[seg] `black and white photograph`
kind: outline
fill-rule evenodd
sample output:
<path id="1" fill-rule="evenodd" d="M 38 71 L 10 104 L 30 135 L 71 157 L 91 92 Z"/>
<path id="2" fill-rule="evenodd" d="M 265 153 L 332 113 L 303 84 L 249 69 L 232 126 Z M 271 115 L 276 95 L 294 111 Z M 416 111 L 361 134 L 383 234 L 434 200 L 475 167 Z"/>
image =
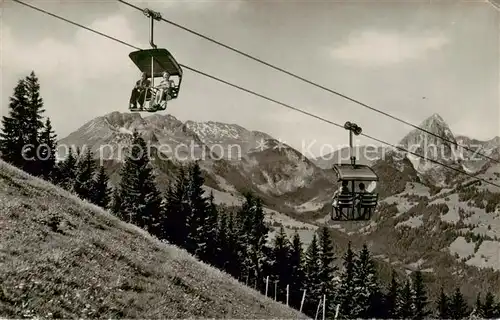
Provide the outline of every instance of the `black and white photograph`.
<path id="1" fill-rule="evenodd" d="M 0 319 L 17 319 L 500 319 L 500 0 L 0 0 Z"/>

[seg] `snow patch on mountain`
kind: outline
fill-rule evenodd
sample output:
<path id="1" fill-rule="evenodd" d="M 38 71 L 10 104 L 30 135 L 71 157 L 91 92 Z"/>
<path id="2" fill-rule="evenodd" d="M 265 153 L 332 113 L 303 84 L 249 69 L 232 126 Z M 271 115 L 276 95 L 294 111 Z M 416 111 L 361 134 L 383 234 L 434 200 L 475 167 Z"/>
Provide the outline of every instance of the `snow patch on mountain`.
<path id="1" fill-rule="evenodd" d="M 475 253 L 472 258 L 466 261 L 466 265 L 475 266 L 481 269 L 484 268 L 491 268 L 495 270 L 500 270 L 500 242 L 496 241 L 490 241 L 486 240 L 481 243 L 478 249 Z"/>
<path id="2" fill-rule="evenodd" d="M 319 201 L 318 197 L 316 197 L 306 202 L 294 207 L 295 210 L 300 213 L 319 210 L 323 207 L 325 203 L 323 201 Z"/>
<path id="3" fill-rule="evenodd" d="M 469 205 L 465 202 L 459 201 L 459 195 L 455 193 L 443 198 L 436 199 L 430 202 L 429 205 L 438 204 L 445 204 L 449 207 L 449 212 L 454 212 L 458 213 L 462 211 L 466 213 L 477 214 L 484 215 L 485 213 L 484 209 L 477 208 Z M 456 219 L 449 216 L 447 219 L 451 218 L 451 220 L 458 222 Z"/>
<path id="4" fill-rule="evenodd" d="M 457 254 L 461 260 L 469 257 L 470 256 L 474 255 L 475 248 L 475 244 L 471 241 L 469 242 L 468 243 L 464 237 L 460 236 L 455 239 L 449 246 L 448 250 L 454 255 Z"/>
<path id="5" fill-rule="evenodd" d="M 223 204 L 225 204 L 231 206 L 235 206 L 240 205 L 243 203 L 243 199 L 240 197 L 234 196 L 229 193 L 220 191 L 207 186 L 203 186 L 204 192 L 205 190 L 206 196 L 210 195 L 210 193 L 212 193 L 214 197 L 214 203 L 218 205 Z"/>
<path id="6" fill-rule="evenodd" d="M 217 154 L 227 159 L 237 160 L 254 148 L 263 148 L 264 144 L 267 139 L 272 139 L 272 137 L 264 133 L 257 131 L 250 131 L 236 124 L 229 124 L 211 121 L 205 122 L 201 122 L 187 121 L 185 125 L 187 129 L 195 133 L 203 143 L 213 150 Z"/>
<path id="7" fill-rule="evenodd" d="M 410 218 L 409 219 L 399 223 L 396 225 L 396 229 L 398 227 L 404 226 L 408 226 L 412 228 L 418 228 L 422 226 L 423 226 L 423 219 L 422 215 L 418 215 Z"/>
<path id="8" fill-rule="evenodd" d="M 304 248 L 306 249 L 312 241 L 313 235 L 317 232 L 318 226 L 306 223 L 301 222 L 293 219 L 288 216 L 273 210 L 265 208 L 266 215 L 265 220 L 273 226 L 271 231 L 268 235 L 268 242 L 272 243 L 281 226 L 283 226 L 288 238 L 291 240 L 296 231 L 299 235 Z"/>

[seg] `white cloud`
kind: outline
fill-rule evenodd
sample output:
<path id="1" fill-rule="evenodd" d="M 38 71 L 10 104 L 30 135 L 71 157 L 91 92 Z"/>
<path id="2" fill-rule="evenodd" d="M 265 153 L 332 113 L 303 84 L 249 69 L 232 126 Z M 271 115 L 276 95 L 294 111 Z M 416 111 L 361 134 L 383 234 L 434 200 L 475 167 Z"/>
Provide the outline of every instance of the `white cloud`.
<path id="1" fill-rule="evenodd" d="M 130 62 L 127 54 L 133 49 L 83 29 L 78 29 L 72 42 L 63 42 L 54 38 L 45 38 L 37 42 L 24 43 L 14 38 L 9 27 L 5 27 L 2 33 L 3 62 L 7 66 L 20 71 L 24 69 L 34 70 L 38 74 L 47 78 L 55 78 L 64 79 L 65 85 L 81 85 L 83 81 L 92 80 L 96 78 L 119 76 Z M 136 45 L 138 41 L 134 38 L 132 30 L 123 16 L 115 15 L 94 22 L 88 27 L 109 35 L 114 36 L 123 41 Z M 73 27 L 66 24 L 65 26 Z"/>
<path id="2" fill-rule="evenodd" d="M 376 67 L 390 65 L 417 59 L 424 57 L 428 52 L 439 49 L 448 43 L 448 39 L 441 34 L 434 33 L 426 35 L 414 35 L 395 32 L 382 32 L 369 30 L 357 34 L 351 35 L 346 43 L 331 50 L 331 55 L 335 58 L 350 64 L 370 66 Z"/>
<path id="3" fill-rule="evenodd" d="M 25 41 L 16 37 L 12 28 L 6 25 L 2 30 L 2 66 L 3 88 L 10 92 L 4 92 L 2 113 L 6 111 L 8 97 L 11 93 L 9 86 L 14 87 L 18 79 L 25 77 L 33 70 L 40 80 L 42 96 L 45 102 L 46 116 L 50 117 L 58 134 L 67 134 L 69 129 L 73 129 L 95 116 L 123 107 L 123 111 L 127 111 L 129 95 L 134 83 L 141 74 L 127 55 L 135 49 L 80 28 L 72 26 L 64 22 L 60 22 L 60 28 L 71 28 L 75 29 L 74 36 L 68 41 L 49 36 L 36 41 Z M 138 40 L 133 29 L 123 15 L 113 15 L 92 22 L 88 27 L 109 35 L 139 47 L 146 47 L 148 45 Z"/>

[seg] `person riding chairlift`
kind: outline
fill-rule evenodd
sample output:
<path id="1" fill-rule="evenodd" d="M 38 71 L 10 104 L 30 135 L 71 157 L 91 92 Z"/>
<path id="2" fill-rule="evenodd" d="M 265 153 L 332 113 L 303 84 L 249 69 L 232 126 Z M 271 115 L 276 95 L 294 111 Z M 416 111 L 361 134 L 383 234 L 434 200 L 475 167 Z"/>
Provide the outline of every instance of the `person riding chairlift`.
<path id="1" fill-rule="evenodd" d="M 166 103 L 169 100 L 171 100 L 170 91 L 171 90 L 168 90 L 174 86 L 174 82 L 173 81 L 168 78 L 170 78 L 170 74 L 168 72 L 164 72 L 163 74 L 163 78 L 159 85 L 158 84 L 157 88 L 160 89 L 157 93 L 155 97 L 155 105 L 160 105 L 161 101 L 165 100 Z"/>
<path id="2" fill-rule="evenodd" d="M 143 109 L 143 105 L 147 91 L 150 86 L 151 82 L 147 78 L 147 73 L 143 72 L 140 80 L 137 81 L 135 86 L 132 91 L 131 94 L 129 105 L 130 105 L 130 109 L 133 109 L 137 108 L 137 103 L 139 103 L 141 109 L 142 107 Z"/>
<path id="3" fill-rule="evenodd" d="M 342 194 L 349 194 L 350 192 L 349 188 L 348 187 L 348 181 L 342 181 L 342 184 L 340 188 L 334 193 L 333 198 L 334 199 L 332 204 L 335 208 L 337 206 L 338 198 L 339 195 Z"/>
<path id="4" fill-rule="evenodd" d="M 367 190 L 366 189 L 364 183 L 360 183 L 359 186 L 359 191 L 355 201 L 355 205 L 359 213 L 361 209 L 361 203 L 362 199 L 365 194 L 371 194 L 371 192 Z"/>

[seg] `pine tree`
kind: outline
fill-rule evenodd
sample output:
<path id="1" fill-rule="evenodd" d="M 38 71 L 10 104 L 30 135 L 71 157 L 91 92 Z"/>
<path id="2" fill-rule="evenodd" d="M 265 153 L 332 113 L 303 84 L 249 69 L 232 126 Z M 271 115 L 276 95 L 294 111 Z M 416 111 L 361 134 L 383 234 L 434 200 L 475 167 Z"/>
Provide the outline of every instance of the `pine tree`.
<path id="1" fill-rule="evenodd" d="M 139 207 L 138 216 L 142 218 L 143 222 L 143 227 L 151 234 L 155 236 L 160 239 L 162 235 L 162 223 L 165 216 L 165 205 L 162 196 L 160 192 L 157 188 L 152 174 L 148 169 L 149 173 L 146 175 L 147 177 L 145 182 L 143 191 L 144 197 L 144 203 Z"/>
<path id="2" fill-rule="evenodd" d="M 224 212 L 221 212 L 218 217 L 217 235 L 216 237 L 217 243 L 215 257 L 215 266 L 222 270 L 226 270 L 226 266 L 230 263 L 229 256 L 230 246 L 229 242 L 228 227 L 228 214 Z"/>
<path id="3" fill-rule="evenodd" d="M 24 120 L 27 113 L 28 99 L 25 82 L 24 80 L 19 80 L 17 85 L 14 90 L 13 96 L 10 97 L 9 110 L 9 116 L 3 116 L 2 123 L 2 131 L 0 134 L 0 153 L 3 160 L 21 169 L 24 167 L 23 148 L 26 145 L 27 141 L 24 130 Z"/>
<path id="4" fill-rule="evenodd" d="M 213 192 L 211 192 L 208 199 L 208 204 L 206 209 L 206 213 L 203 221 L 201 221 L 201 234 L 204 238 L 203 242 L 205 245 L 202 250 L 199 251 L 199 255 L 202 261 L 214 264 L 217 252 L 217 241 L 218 219 L 218 211 L 217 207 L 215 203 Z"/>
<path id="5" fill-rule="evenodd" d="M 272 275 L 271 279 L 274 281 L 278 281 L 278 285 L 277 287 L 278 291 L 277 296 L 278 296 L 278 300 L 283 302 L 286 301 L 286 285 L 290 283 L 290 278 L 289 280 L 290 272 L 289 264 L 290 254 L 290 244 L 284 229 L 282 225 L 276 235 L 274 241 L 274 246 L 272 252 Z"/>
<path id="6" fill-rule="evenodd" d="M 415 312 L 414 319 L 420 320 L 428 317 L 430 313 L 427 309 L 428 301 L 427 294 L 425 288 L 421 271 L 416 271 L 413 283 L 414 300 L 414 304 Z"/>
<path id="7" fill-rule="evenodd" d="M 244 274 L 244 256 L 246 251 L 246 247 L 240 242 L 239 229 L 236 225 L 236 220 L 233 214 L 231 212 L 228 216 L 227 232 L 228 248 L 227 252 L 228 256 L 229 262 L 226 266 L 225 270 L 234 277 L 238 279 Z"/>
<path id="8" fill-rule="evenodd" d="M 469 315 L 468 308 L 467 304 L 459 288 L 456 288 L 456 289 L 452 297 L 449 305 L 450 307 L 450 312 L 449 316 L 454 319 L 462 319 L 468 316 Z"/>
<path id="9" fill-rule="evenodd" d="M 111 211 L 114 215 L 123 220 L 125 220 L 125 217 L 122 215 L 121 210 L 121 201 L 120 192 L 119 188 L 114 188 L 113 191 L 112 196 Z"/>
<path id="10" fill-rule="evenodd" d="M 414 303 L 414 298 L 413 300 L 414 295 L 412 290 L 410 281 L 406 280 L 401 292 L 399 301 L 398 302 L 398 308 L 400 317 L 404 318 L 405 319 L 411 318 L 414 316 L 415 312 Z"/>
<path id="11" fill-rule="evenodd" d="M 244 258 L 243 262 L 245 271 L 250 273 L 250 279 L 254 280 L 254 276 L 260 284 L 263 282 L 263 270 L 267 262 L 265 251 L 265 247 L 269 230 L 264 220 L 265 216 L 260 198 L 256 197 L 251 193 L 244 193 L 245 201 L 240 209 L 238 213 L 238 233 L 240 245 L 245 248 L 242 253 Z"/>
<path id="12" fill-rule="evenodd" d="M 306 252 L 305 263 L 305 275 L 307 286 L 307 294 L 308 298 L 306 301 L 304 308 L 305 311 L 309 316 L 314 317 L 316 312 L 317 305 L 322 298 L 321 293 L 321 289 L 322 285 L 320 277 L 320 273 L 319 248 L 318 242 L 316 234 L 314 234 L 310 244 Z"/>
<path id="13" fill-rule="evenodd" d="M 489 319 L 500 318 L 500 313 L 495 306 L 495 299 L 494 295 L 490 292 L 488 291 L 486 294 L 484 302 L 481 306 L 481 316 L 487 319 Z"/>
<path id="14" fill-rule="evenodd" d="M 60 186 L 69 191 L 73 191 L 73 186 L 75 182 L 78 158 L 77 159 L 78 154 L 74 152 L 73 148 L 69 148 L 68 153 L 66 157 L 58 167 L 58 174 L 57 182 Z"/>
<path id="15" fill-rule="evenodd" d="M 95 163 L 93 159 L 93 154 L 89 147 L 85 153 L 82 159 L 77 163 L 76 168 L 76 178 L 73 189 L 75 193 L 83 199 L 90 201 L 92 200 L 92 194 L 94 187 L 94 182 L 93 178 L 95 171 Z"/>
<path id="16" fill-rule="evenodd" d="M 110 195 L 111 191 L 108 185 L 108 178 L 106 174 L 103 166 L 100 166 L 99 170 L 96 176 L 93 184 L 93 188 L 91 193 L 92 195 L 92 202 L 97 205 L 103 208 L 108 208 L 110 201 Z"/>
<path id="17" fill-rule="evenodd" d="M 49 118 L 47 118 L 45 123 L 43 132 L 41 134 L 39 139 L 41 144 L 40 152 L 41 170 L 41 174 L 46 180 L 56 181 L 57 176 L 55 171 L 56 167 L 57 137 L 52 128 L 51 122 Z"/>
<path id="18" fill-rule="evenodd" d="M 320 292 L 321 296 L 325 295 L 329 301 L 334 301 L 335 299 L 334 295 L 335 291 L 334 280 L 334 276 L 337 269 L 334 264 L 335 259 L 333 249 L 333 245 L 330 233 L 328 227 L 321 227 L 319 234 L 319 253 L 320 271 L 319 276 L 321 283 L 321 288 Z M 328 317 L 333 316 L 335 312 L 334 304 L 331 303 L 327 305 L 327 313 L 326 311 Z"/>
<path id="19" fill-rule="evenodd" d="M 379 291 L 376 272 L 374 263 L 370 256 L 369 251 L 365 243 L 357 258 L 354 262 L 354 294 L 352 298 L 354 302 L 353 316 L 365 319 L 371 316 L 371 313 L 375 312 L 376 306 L 375 299 Z"/>
<path id="20" fill-rule="evenodd" d="M 186 246 L 186 249 L 200 258 L 204 253 L 205 255 L 207 249 L 205 224 L 208 211 L 208 207 L 203 188 L 204 180 L 199 164 L 196 162 L 190 167 L 189 174 L 189 182 L 187 191 L 188 195 L 190 209 L 190 213 L 187 220 L 188 234 Z"/>
<path id="21" fill-rule="evenodd" d="M 24 116 L 24 123 L 23 130 L 26 137 L 26 143 L 24 151 L 25 151 L 26 161 L 24 164 L 24 170 L 36 176 L 40 176 L 43 171 L 43 166 L 39 156 L 41 142 L 40 141 L 40 134 L 44 128 L 44 124 L 42 121 L 42 114 L 44 113 L 43 104 L 43 100 L 40 95 L 40 86 L 38 78 L 33 71 L 26 77 L 25 81 L 28 104 L 27 103 L 26 113 Z"/>
<path id="22" fill-rule="evenodd" d="M 480 318 L 484 318 L 483 311 L 483 306 L 481 300 L 481 295 L 482 294 L 478 293 L 475 304 L 473 312 L 474 316 Z"/>
<path id="23" fill-rule="evenodd" d="M 392 270 L 391 282 L 387 293 L 385 299 L 385 307 L 387 314 L 388 319 L 395 319 L 399 318 L 399 314 L 397 306 L 398 305 L 400 290 L 396 272 Z"/>
<path id="24" fill-rule="evenodd" d="M 438 317 L 442 319 L 446 319 L 450 318 L 450 310 L 449 299 L 445 293 L 443 287 L 441 287 L 440 294 L 437 304 L 437 313 Z"/>
<path id="25" fill-rule="evenodd" d="M 133 223 L 155 234 L 160 227 L 159 220 L 162 215 L 162 200 L 159 192 L 156 187 L 147 151 L 146 143 L 136 130 L 133 133 L 133 139 L 130 154 L 125 161 L 121 174 L 120 190 L 121 208 L 121 214 L 126 218 L 128 222 Z"/>
<path id="26" fill-rule="evenodd" d="M 304 261 L 302 243 L 299 234 L 295 231 L 292 241 L 290 253 L 289 264 L 290 276 L 289 274 L 290 282 L 290 301 L 289 299 L 290 306 L 298 310 L 300 307 L 301 300 L 305 286 Z"/>
<path id="27" fill-rule="evenodd" d="M 341 278 L 341 282 L 338 295 L 337 302 L 340 306 L 339 310 L 339 314 L 343 318 L 353 318 L 353 310 L 355 306 L 353 301 L 353 297 L 355 293 L 354 281 L 355 279 L 355 265 L 356 257 L 355 253 L 351 250 L 351 242 L 349 242 L 347 250 L 343 258 L 343 270 L 340 277 Z"/>
<path id="28" fill-rule="evenodd" d="M 166 219 L 163 227 L 164 233 L 162 237 L 172 243 L 185 249 L 188 235 L 187 220 L 190 214 L 190 210 L 188 200 L 188 182 L 187 173 L 185 167 L 181 166 L 177 175 L 175 184 L 167 190 L 166 209 Z"/>

